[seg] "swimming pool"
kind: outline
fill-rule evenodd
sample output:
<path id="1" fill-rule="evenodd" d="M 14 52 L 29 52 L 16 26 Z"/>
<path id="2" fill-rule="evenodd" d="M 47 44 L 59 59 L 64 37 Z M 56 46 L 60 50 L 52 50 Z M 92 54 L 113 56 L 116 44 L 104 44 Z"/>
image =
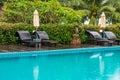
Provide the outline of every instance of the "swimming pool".
<path id="1" fill-rule="evenodd" d="M 10 53 L 12 52 L 6 53 L 1 53 L 0 56 L 0 80 L 120 80 L 120 46 L 113 46 L 115 47 L 88 48 L 67 49 L 59 50 L 40 51 L 26 52 L 16 52 Z"/>

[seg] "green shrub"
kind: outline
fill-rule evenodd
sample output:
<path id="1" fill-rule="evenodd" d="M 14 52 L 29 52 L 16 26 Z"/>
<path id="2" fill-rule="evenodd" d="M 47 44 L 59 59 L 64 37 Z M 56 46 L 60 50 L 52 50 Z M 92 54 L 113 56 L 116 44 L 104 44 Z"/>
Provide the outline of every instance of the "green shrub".
<path id="1" fill-rule="evenodd" d="M 14 24 L 10 23 L 6 23 L 0 22 L 0 43 L 5 44 L 11 44 L 9 43 L 13 44 L 14 43 L 15 45 L 17 38 L 16 36 L 15 38 L 15 35 L 16 31 L 21 30 L 25 30 L 28 28 L 24 26 L 26 26 L 26 25 L 22 23 L 18 23 Z"/>
<path id="2" fill-rule="evenodd" d="M 69 44 L 73 34 L 74 34 L 75 30 L 74 29 L 75 26 L 78 26 L 76 23 L 73 23 L 69 24 L 41 24 L 39 28 L 37 29 L 40 31 L 46 31 L 48 34 L 51 40 L 55 40 L 62 44 Z M 13 23 L 7 23 L 1 22 L 0 25 L 0 43 L 5 44 L 16 44 L 18 39 L 15 35 L 16 31 L 21 30 L 26 30 L 30 32 L 32 35 L 32 31 L 36 29 L 32 26 L 28 24 L 20 23 L 11 24 Z M 99 26 L 85 25 L 79 25 L 79 31 L 80 38 L 82 42 L 82 43 L 86 43 L 87 39 L 87 34 L 86 36 L 85 31 L 86 29 L 90 30 L 93 30 L 99 32 L 100 29 Z M 120 24 L 115 24 L 117 25 L 113 25 L 107 26 L 105 30 L 107 30 L 111 31 L 115 33 L 118 39 L 119 38 L 120 40 Z"/>
<path id="3" fill-rule="evenodd" d="M 62 44 L 69 44 L 71 38 L 73 33 L 74 33 L 74 28 L 75 24 L 49 24 L 45 25 L 41 25 L 41 30 L 45 30 L 49 35 L 50 39 L 56 40 Z"/>
<path id="4" fill-rule="evenodd" d="M 70 41 L 71 37 L 74 32 L 74 25 L 76 24 L 63 24 L 65 25 L 61 24 L 41 24 L 41 25 L 38 30 L 45 30 L 48 34 L 50 38 L 50 39 L 55 40 L 56 40 L 62 44 L 68 44 Z M 34 30 L 36 29 L 32 26 L 28 24 L 20 23 L 13 24 L 11 23 L 5 23 L 1 22 L 0 25 L 0 43 L 7 44 L 15 44 L 18 39 L 15 35 L 16 32 L 20 30 L 26 30 L 30 32 L 31 34 L 33 30 Z"/>
<path id="5" fill-rule="evenodd" d="M 85 17 L 87 15 L 86 11 L 80 11 L 82 10 L 76 11 L 70 8 L 64 7 L 63 8 L 57 0 L 52 0 L 47 2 L 37 1 L 25 1 L 21 0 L 23 1 L 16 1 L 9 3 L 5 4 L 6 10 L 4 12 L 3 16 L 1 20 L 4 21 L 12 23 L 21 23 L 19 22 L 30 24 L 32 25 L 33 23 L 33 13 L 35 9 L 37 9 L 39 13 L 40 17 L 40 22 L 41 24 L 56 23 L 54 24 L 59 23 L 68 23 L 81 22 L 83 17 Z"/>

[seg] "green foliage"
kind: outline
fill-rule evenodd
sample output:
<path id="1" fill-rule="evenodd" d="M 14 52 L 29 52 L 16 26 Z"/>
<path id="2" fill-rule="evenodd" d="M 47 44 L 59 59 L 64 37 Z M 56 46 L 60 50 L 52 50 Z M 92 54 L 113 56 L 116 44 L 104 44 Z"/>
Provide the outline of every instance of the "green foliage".
<path id="1" fill-rule="evenodd" d="M 2 21 L 5 21 L 13 23 L 23 22 L 24 23 L 31 24 L 32 26 L 33 20 L 33 13 L 35 9 L 37 9 L 39 13 L 40 17 L 40 22 L 41 24 L 56 23 L 66 23 L 81 22 L 83 17 L 87 15 L 83 14 L 87 12 L 85 11 L 76 11 L 70 8 L 64 7 L 61 6 L 59 2 L 55 0 L 51 0 L 47 2 L 37 1 L 24 1 L 20 0 L 22 1 L 17 1 L 8 3 L 4 6 L 6 6 L 6 10 L 4 12 L 2 19 L 5 19 Z"/>
<path id="2" fill-rule="evenodd" d="M 7 1 L 5 0 L 3 0 L 1 1 L 0 2 L 0 9 L 5 5 L 3 4 Z"/>
<path id="3" fill-rule="evenodd" d="M 87 39 L 87 37 L 84 32 L 85 32 L 84 30 L 86 29 L 98 31 L 101 29 L 97 26 L 89 25 L 79 25 L 77 24 L 82 22 L 84 17 L 86 17 L 89 12 L 88 10 L 74 10 L 70 8 L 64 7 L 63 8 L 57 0 L 46 0 L 48 2 L 43 2 L 44 0 L 10 0 L 10 2 L 6 4 L 5 5 L 5 10 L 3 15 L 0 19 L 0 43 L 7 44 L 13 43 L 16 44 L 17 38 L 16 36 L 15 38 L 15 32 L 19 30 L 26 30 L 30 31 L 31 34 L 34 29 L 35 29 L 33 26 L 33 13 L 35 9 L 37 9 L 39 13 L 40 17 L 40 26 L 38 30 L 42 30 L 46 31 L 49 35 L 50 39 L 55 40 L 62 44 L 69 44 L 73 34 L 74 34 L 74 28 L 75 26 L 79 26 L 79 33 L 82 43 L 85 43 Z M 120 40 L 120 24 L 116 24 L 118 25 L 113 25 L 106 27 L 106 30 L 109 30 L 114 32 Z M 94 23 L 94 20 L 95 19 L 94 15 L 98 15 L 99 14 L 93 11 L 97 9 L 96 5 L 93 5 L 93 8 L 89 7 L 91 6 L 89 5 L 84 7 L 88 8 L 87 7 L 91 8 L 91 10 L 93 10 L 92 15 L 89 15 L 94 17 L 90 19 L 93 19 L 93 21 L 90 23 Z M 119 14 L 120 13 L 114 13 L 113 11 L 113 15 L 116 14 L 114 15 L 118 14 L 115 18 L 119 18 Z M 78 0 L 80 1 L 82 0 Z M 112 8 L 111 9 L 112 11 Z M 119 8 L 118 9 L 119 11 Z M 6 22 L 8 23 L 5 23 Z"/>
<path id="4" fill-rule="evenodd" d="M 90 24 L 95 24 L 95 20 L 96 22 L 100 16 L 100 14 L 104 11 L 107 17 L 106 18 L 110 20 L 114 23 L 120 23 L 120 18 L 119 20 L 120 16 L 120 7 L 119 3 L 120 5 L 120 0 L 115 0 L 117 1 L 111 0 L 59 0 L 62 5 L 65 6 L 70 7 L 76 10 L 88 10 L 89 13 L 84 13 L 89 15 L 86 16 L 89 17 L 90 21 Z"/>
<path id="5" fill-rule="evenodd" d="M 57 41 L 62 44 L 69 44 L 70 42 L 70 38 L 71 40 L 72 35 L 74 32 L 74 26 L 77 24 L 48 24 L 44 25 L 41 25 L 40 29 L 41 27 L 41 30 L 45 30 L 49 35 L 50 39 L 56 40 Z"/>
<path id="6" fill-rule="evenodd" d="M 87 15 L 83 14 L 87 12 L 82 10 L 76 11 L 70 8 L 64 7 L 61 6 L 58 1 L 54 0 L 51 0 L 47 2 L 43 2 L 39 0 L 34 1 L 26 0 L 27 1 L 22 0 L 18 0 L 14 1 L 12 0 L 8 2 L 5 5 L 5 9 L 3 16 L 1 17 L 0 32 L 1 35 L 0 36 L 1 39 L 0 43 L 16 43 L 17 38 L 14 35 L 15 32 L 19 30 L 27 30 L 31 32 L 35 29 L 33 26 L 33 13 L 35 9 L 37 9 L 39 13 L 40 17 L 40 25 L 39 30 L 45 30 L 49 35 L 51 39 L 59 41 L 62 44 L 67 44 L 69 43 L 73 33 L 74 33 L 74 27 L 76 24 L 77 23 L 81 22 L 82 18 Z M 8 22 L 6 23 L 1 23 L 3 22 Z M 3 26 L 5 27 L 2 27 Z"/>
<path id="7" fill-rule="evenodd" d="M 19 30 L 24 30 L 27 28 L 22 26 L 26 26 L 24 25 L 26 24 L 18 23 L 15 24 L 7 23 L 0 22 L 0 43 L 6 44 L 15 43 L 16 43 L 17 38 L 15 36 L 15 32 Z"/>
<path id="8" fill-rule="evenodd" d="M 100 28 L 99 26 L 87 25 L 78 25 L 75 23 L 71 23 L 73 24 L 41 24 L 41 25 L 38 30 L 41 31 L 46 31 L 48 34 L 51 40 L 55 40 L 62 44 L 69 44 L 73 34 L 74 34 L 75 30 L 74 27 L 77 26 L 78 26 L 80 38 L 82 42 L 82 43 L 86 43 L 87 39 L 87 34 L 86 36 L 85 31 L 86 29 L 91 30 L 93 30 L 99 32 Z M 32 32 L 35 28 L 32 26 L 28 24 L 18 23 L 14 24 L 10 23 L 5 23 L 1 22 L 0 25 L 0 43 L 7 44 L 15 44 L 17 43 L 17 39 L 18 39 L 15 35 L 16 31 L 22 30 L 26 30 L 30 32 L 32 35 Z M 116 24 L 118 25 L 111 25 L 106 27 L 106 31 L 107 30 L 111 31 L 115 33 L 118 39 L 119 38 L 120 40 L 120 24 Z"/>
<path id="9" fill-rule="evenodd" d="M 77 24 L 63 24 L 65 25 L 61 24 L 41 24 L 41 25 L 38 30 L 45 30 L 48 34 L 50 38 L 50 39 L 55 40 L 62 44 L 69 44 L 71 38 L 73 33 L 74 33 L 74 26 Z M 16 36 L 15 38 L 15 33 L 20 30 L 26 30 L 30 32 L 31 34 L 32 32 L 35 28 L 32 26 L 28 24 L 18 23 L 14 24 L 10 23 L 2 23 L 1 21 L 0 26 L 0 43 L 7 44 L 13 44 L 13 43 L 15 44 L 18 38 Z"/>
<path id="10" fill-rule="evenodd" d="M 33 16 L 33 12 L 34 10 L 32 9 L 35 9 L 33 5 L 36 5 L 32 3 L 34 2 L 30 2 L 24 1 L 25 2 L 20 1 L 22 2 L 16 2 L 8 3 L 4 6 L 6 6 L 6 10 L 4 12 L 3 16 L 4 16 L 6 20 L 5 21 L 14 23 L 21 22 L 28 23 L 32 23 L 32 21 L 31 21 Z"/>

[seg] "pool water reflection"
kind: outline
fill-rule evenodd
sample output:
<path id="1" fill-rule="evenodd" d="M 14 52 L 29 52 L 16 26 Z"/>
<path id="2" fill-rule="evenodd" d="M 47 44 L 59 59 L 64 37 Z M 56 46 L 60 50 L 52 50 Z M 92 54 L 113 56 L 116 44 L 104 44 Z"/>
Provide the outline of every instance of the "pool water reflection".
<path id="1" fill-rule="evenodd" d="M 18 58 L 10 59 L 12 58 L 6 59 L 1 59 L 0 62 L 0 80 L 120 80 L 120 51 L 109 51 L 105 52 L 99 52 L 81 53 L 61 55 L 55 55 L 31 57 Z"/>

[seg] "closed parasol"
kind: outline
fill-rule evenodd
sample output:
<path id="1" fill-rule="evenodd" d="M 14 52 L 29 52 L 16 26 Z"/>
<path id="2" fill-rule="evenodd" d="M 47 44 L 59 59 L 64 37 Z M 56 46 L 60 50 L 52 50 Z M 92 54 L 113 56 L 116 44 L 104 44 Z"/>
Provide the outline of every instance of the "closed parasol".
<path id="1" fill-rule="evenodd" d="M 106 17 L 104 12 L 102 12 L 101 17 L 99 19 L 99 23 L 97 24 L 101 27 L 99 28 L 105 29 L 106 25 Z"/>
<path id="2" fill-rule="evenodd" d="M 39 26 L 39 15 L 37 10 L 35 10 L 34 13 L 33 21 L 33 25 L 36 29 L 36 32 Z"/>
<path id="3" fill-rule="evenodd" d="M 99 25 L 101 29 L 100 32 L 102 33 L 102 37 L 105 38 L 105 37 L 103 33 L 104 29 L 105 31 L 106 23 L 106 17 L 104 12 L 102 12 L 101 17 L 100 16 L 99 21 L 98 25 Z"/>

